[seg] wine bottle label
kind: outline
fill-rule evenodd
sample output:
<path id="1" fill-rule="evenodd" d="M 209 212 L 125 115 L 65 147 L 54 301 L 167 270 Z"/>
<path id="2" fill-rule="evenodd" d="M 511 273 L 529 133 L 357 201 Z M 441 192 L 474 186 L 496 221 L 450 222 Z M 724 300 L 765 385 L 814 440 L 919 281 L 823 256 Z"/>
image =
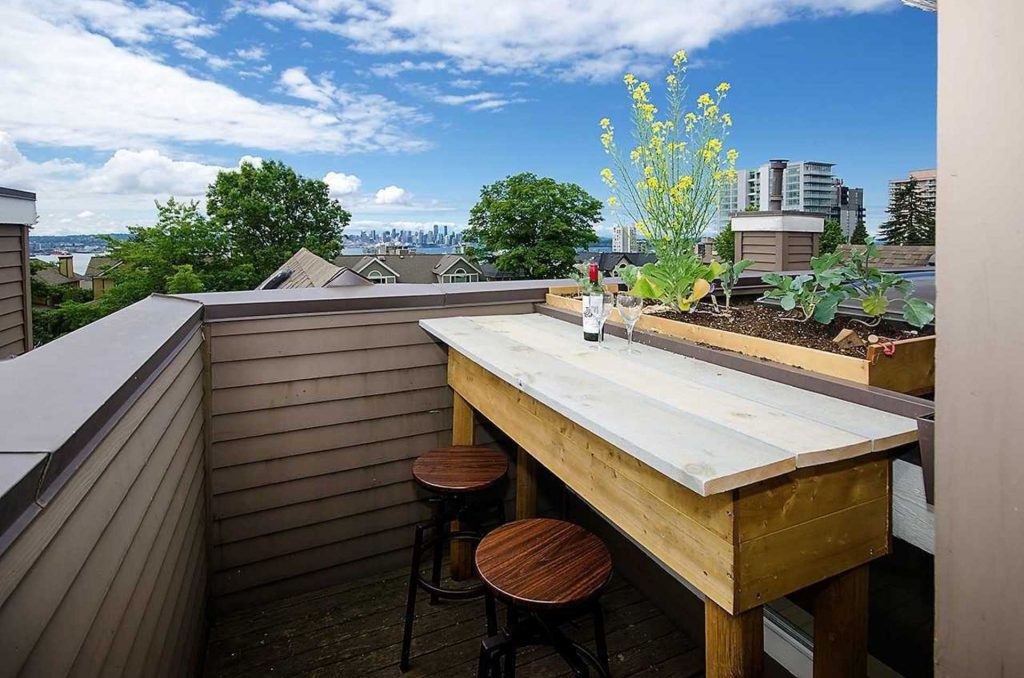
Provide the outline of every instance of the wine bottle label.
<path id="1" fill-rule="evenodd" d="M 602 295 L 585 295 L 583 298 L 583 329 L 585 334 L 592 334 L 596 335 L 600 329 L 600 316 L 603 299 Z"/>

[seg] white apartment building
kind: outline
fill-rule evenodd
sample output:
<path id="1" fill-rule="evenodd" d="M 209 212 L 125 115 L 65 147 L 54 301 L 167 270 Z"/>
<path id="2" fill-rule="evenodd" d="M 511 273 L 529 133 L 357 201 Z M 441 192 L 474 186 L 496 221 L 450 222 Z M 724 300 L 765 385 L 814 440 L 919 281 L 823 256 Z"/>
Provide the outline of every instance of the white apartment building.
<path id="1" fill-rule="evenodd" d="M 914 180 L 918 181 L 918 193 L 922 197 L 934 208 L 936 199 L 937 175 L 936 169 L 911 170 L 907 179 L 891 180 L 889 183 L 889 204 L 891 208 L 896 189 L 900 186 Z"/>
<path id="2" fill-rule="evenodd" d="M 617 252 L 634 253 L 640 251 L 637 230 L 635 226 L 631 225 L 617 225 L 613 227 L 613 236 L 612 251 Z"/>
<path id="3" fill-rule="evenodd" d="M 836 196 L 836 179 L 832 171 L 834 163 L 811 161 L 786 162 L 783 172 L 782 210 L 806 211 L 832 215 Z M 731 213 L 746 210 L 749 206 L 758 209 L 766 209 L 769 186 L 769 164 L 765 163 L 755 170 L 737 170 L 736 180 L 722 185 L 717 221 L 720 229 L 728 226 Z"/>

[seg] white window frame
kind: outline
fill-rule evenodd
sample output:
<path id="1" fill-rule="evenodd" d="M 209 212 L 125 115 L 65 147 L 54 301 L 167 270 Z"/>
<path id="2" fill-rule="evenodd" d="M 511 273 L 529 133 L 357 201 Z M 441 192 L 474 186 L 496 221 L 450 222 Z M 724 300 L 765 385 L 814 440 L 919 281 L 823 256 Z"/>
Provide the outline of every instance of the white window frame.
<path id="1" fill-rule="evenodd" d="M 376 270 L 371 270 L 366 277 L 375 284 L 395 284 L 397 280 L 396 276 L 383 274 Z"/>
<path id="2" fill-rule="evenodd" d="M 459 267 L 452 273 L 447 273 L 442 276 L 442 282 L 447 283 L 478 282 L 479 280 L 479 274 L 474 272 L 473 273 L 467 272 L 464 268 Z"/>

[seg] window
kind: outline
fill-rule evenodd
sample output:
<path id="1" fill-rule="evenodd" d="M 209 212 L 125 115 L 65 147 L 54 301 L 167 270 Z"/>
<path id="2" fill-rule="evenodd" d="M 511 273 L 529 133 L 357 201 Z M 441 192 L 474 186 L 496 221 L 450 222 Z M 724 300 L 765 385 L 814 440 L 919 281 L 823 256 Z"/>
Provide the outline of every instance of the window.
<path id="1" fill-rule="evenodd" d="M 469 273 L 464 268 L 460 267 L 455 269 L 452 273 L 444 274 L 442 277 L 442 282 L 449 283 L 472 282 L 478 282 L 480 276 L 476 273 Z"/>
<path id="2" fill-rule="evenodd" d="M 376 284 L 393 284 L 397 282 L 395 275 L 385 275 L 378 271 L 374 270 L 368 273 L 367 278 L 372 282 Z"/>

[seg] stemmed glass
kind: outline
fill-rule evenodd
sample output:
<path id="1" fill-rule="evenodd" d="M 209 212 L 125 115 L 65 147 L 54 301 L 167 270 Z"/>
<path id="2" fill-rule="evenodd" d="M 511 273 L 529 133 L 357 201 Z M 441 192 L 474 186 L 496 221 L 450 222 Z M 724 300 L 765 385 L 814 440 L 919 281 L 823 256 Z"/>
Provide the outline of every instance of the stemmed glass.
<path id="1" fill-rule="evenodd" d="M 604 339 L 604 327 L 606 322 L 610 316 L 615 305 L 615 294 L 605 291 L 602 296 L 602 303 L 600 308 L 600 312 L 598 316 L 599 325 L 598 340 L 598 347 L 603 349 Z"/>
<path id="2" fill-rule="evenodd" d="M 641 297 L 620 292 L 617 296 L 617 307 L 621 317 L 627 328 L 627 353 L 640 353 L 632 350 L 632 337 L 634 328 L 642 313 L 643 307 L 643 300 Z"/>

